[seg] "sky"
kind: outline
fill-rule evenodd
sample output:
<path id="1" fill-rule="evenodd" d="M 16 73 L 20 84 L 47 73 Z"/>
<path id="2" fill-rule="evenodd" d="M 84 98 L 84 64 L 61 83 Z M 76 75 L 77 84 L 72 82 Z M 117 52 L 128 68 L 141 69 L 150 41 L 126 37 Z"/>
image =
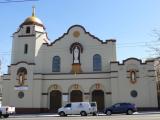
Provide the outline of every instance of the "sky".
<path id="1" fill-rule="evenodd" d="M 157 39 L 157 37 L 155 34 L 155 30 L 159 32 L 160 28 L 160 0 L 40 0 L 24 2 L 1 3 L 8 0 L 0 0 L 0 50 L 1 70 L 1 74 L 7 73 L 7 69 L 10 64 L 11 57 L 12 41 L 12 34 L 18 29 L 20 24 L 28 17 L 32 15 L 32 6 L 34 5 L 36 8 L 36 15 L 44 24 L 49 37 L 51 42 L 64 34 L 71 26 L 76 24 L 81 25 L 89 32 L 99 38 L 99 39 L 104 41 L 108 39 L 116 39 L 117 61 L 121 61 L 126 59 L 130 57 L 135 57 L 144 60 L 153 57 L 153 51 L 149 50 L 150 46 L 158 46 L 160 43 Z M 25 1 L 23 0 L 15 0 L 18 1 Z"/>

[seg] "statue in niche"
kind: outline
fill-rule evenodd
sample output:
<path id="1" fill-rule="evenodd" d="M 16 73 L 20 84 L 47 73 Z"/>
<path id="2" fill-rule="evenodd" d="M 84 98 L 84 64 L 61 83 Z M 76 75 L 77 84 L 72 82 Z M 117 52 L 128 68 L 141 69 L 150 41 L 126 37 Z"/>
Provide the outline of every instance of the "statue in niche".
<path id="1" fill-rule="evenodd" d="M 135 78 L 135 72 L 133 70 L 131 73 L 131 80 L 133 80 L 134 82 Z"/>
<path id="2" fill-rule="evenodd" d="M 27 72 L 26 68 L 22 67 L 20 68 L 19 68 L 17 72 L 17 76 L 18 84 L 21 86 L 23 86 L 25 81 L 27 78 Z"/>
<path id="3" fill-rule="evenodd" d="M 76 47 L 78 46 L 76 46 L 73 52 L 74 56 L 73 64 L 74 63 L 79 63 L 79 49 Z"/>
<path id="4" fill-rule="evenodd" d="M 24 83 L 24 76 L 25 75 L 21 74 L 19 76 L 19 84 L 22 86 Z"/>
<path id="5" fill-rule="evenodd" d="M 134 82 L 135 84 L 137 80 L 136 79 L 136 75 L 135 71 L 131 71 L 130 76 L 130 82 L 134 84 Z"/>

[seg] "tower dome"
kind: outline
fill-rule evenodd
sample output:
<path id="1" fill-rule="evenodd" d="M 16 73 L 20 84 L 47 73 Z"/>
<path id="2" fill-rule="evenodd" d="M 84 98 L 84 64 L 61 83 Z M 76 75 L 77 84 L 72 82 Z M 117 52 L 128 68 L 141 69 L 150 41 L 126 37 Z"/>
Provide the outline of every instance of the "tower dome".
<path id="1" fill-rule="evenodd" d="M 33 7 L 32 16 L 29 17 L 25 19 L 25 21 L 19 26 L 22 27 L 24 25 L 34 25 L 43 26 L 41 27 L 45 28 L 42 21 L 38 18 L 35 16 L 35 7 Z"/>

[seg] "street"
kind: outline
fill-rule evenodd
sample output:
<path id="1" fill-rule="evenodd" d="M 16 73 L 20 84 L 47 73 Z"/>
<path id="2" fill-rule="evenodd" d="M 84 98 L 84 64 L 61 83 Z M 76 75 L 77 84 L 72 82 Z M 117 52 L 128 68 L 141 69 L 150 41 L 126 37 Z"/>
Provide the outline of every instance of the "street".
<path id="1" fill-rule="evenodd" d="M 25 115 L 17 115 L 11 116 L 5 120 L 98 120 L 96 119 L 101 120 L 160 120 L 160 112 L 145 112 L 143 113 L 137 113 L 133 115 L 118 114 L 116 115 L 106 116 L 102 114 L 101 114 L 97 116 L 88 116 L 82 117 L 78 115 L 70 115 L 66 117 L 59 117 L 58 115 L 46 114 L 41 114 Z M 4 119 L 3 117 L 2 119 Z"/>

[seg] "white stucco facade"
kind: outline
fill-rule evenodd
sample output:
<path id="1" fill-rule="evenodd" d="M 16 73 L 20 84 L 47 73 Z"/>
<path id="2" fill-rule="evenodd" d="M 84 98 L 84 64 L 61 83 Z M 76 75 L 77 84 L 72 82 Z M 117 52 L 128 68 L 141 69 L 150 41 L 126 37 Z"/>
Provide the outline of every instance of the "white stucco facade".
<path id="1" fill-rule="evenodd" d="M 158 108 L 157 99 L 157 95 L 156 80 L 154 66 L 154 61 L 147 61 L 143 62 L 136 58 L 129 58 L 120 63 L 116 60 L 116 40 L 111 39 L 103 41 L 86 31 L 84 27 L 79 25 L 73 25 L 60 37 L 49 45 L 47 34 L 44 29 L 44 25 L 35 21 L 29 21 L 22 23 L 18 30 L 18 31 L 13 34 L 11 64 L 8 69 L 8 74 L 3 75 L 3 99 L 2 104 L 5 105 L 15 106 L 17 111 L 20 113 L 31 112 L 42 112 L 51 111 L 56 112 L 57 108 L 69 102 L 80 101 L 97 101 L 99 112 L 106 107 L 118 102 L 128 102 L 135 103 L 138 108 Z M 79 51 L 78 56 L 78 62 L 74 63 L 74 59 L 73 50 L 77 47 Z"/>

